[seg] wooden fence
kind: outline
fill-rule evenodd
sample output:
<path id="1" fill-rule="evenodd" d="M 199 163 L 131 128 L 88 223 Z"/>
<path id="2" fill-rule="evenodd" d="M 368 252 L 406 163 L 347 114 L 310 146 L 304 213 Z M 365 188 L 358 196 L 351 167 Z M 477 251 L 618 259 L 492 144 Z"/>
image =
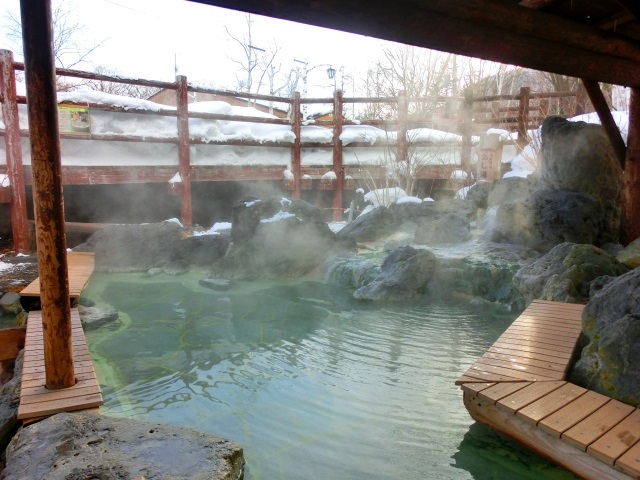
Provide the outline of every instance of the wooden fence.
<path id="1" fill-rule="evenodd" d="M 576 93 L 533 93 L 525 87 L 518 94 L 486 97 L 426 97 L 410 98 L 402 91 L 395 97 L 376 98 L 344 97 L 342 91 L 336 91 L 332 98 L 301 98 L 297 91 L 292 98 L 215 89 L 190 84 L 185 76 L 178 76 L 174 82 L 127 78 L 69 69 L 56 69 L 58 76 L 144 86 L 176 91 L 177 107 L 152 111 L 141 108 L 129 108 L 93 103 L 81 104 L 89 109 L 135 114 L 176 117 L 177 137 L 154 137 L 119 134 L 86 134 L 60 133 L 60 139 L 170 143 L 178 146 L 178 172 L 182 180 L 175 192 L 181 196 L 181 220 L 184 225 L 192 225 L 191 184 L 196 181 L 282 180 L 284 190 L 290 190 L 293 198 L 299 198 L 302 189 L 333 190 L 333 210 L 335 220 L 341 218 L 343 205 L 343 190 L 351 184 L 350 179 L 363 178 L 358 168 L 343 165 L 343 148 L 372 147 L 371 143 L 357 143 L 344 147 L 340 139 L 344 125 L 369 125 L 397 132 L 397 141 L 381 144 L 394 153 L 396 160 L 406 160 L 410 146 L 421 146 L 407 139 L 406 132 L 410 129 L 426 127 L 461 134 L 462 142 L 455 145 L 460 151 L 461 165 L 434 165 L 422 170 L 421 179 L 447 179 L 453 170 L 460 168 L 469 171 L 471 163 L 472 138 L 492 126 L 518 132 L 521 143 L 525 142 L 527 130 L 538 126 L 553 100 L 574 97 Z M 243 140 L 209 141 L 190 137 L 189 118 L 281 125 L 288 125 L 296 136 L 291 148 L 292 181 L 283 180 L 284 165 L 245 166 L 191 165 L 190 146 L 196 144 L 247 146 L 266 148 L 289 146 L 278 142 Z M 6 173 L 10 179 L 9 194 L 0 186 L 0 200 L 10 202 L 14 249 L 27 252 L 29 245 L 25 186 L 32 183 L 31 167 L 23 164 L 20 138 L 28 136 L 28 130 L 19 128 L 18 104 L 26 104 L 26 97 L 16 95 L 15 73 L 24 69 L 24 65 L 13 61 L 13 53 L 0 49 L 0 98 L 5 129 L 0 131 L 4 137 L 6 150 L 6 169 L 0 164 L 0 174 Z M 175 167 L 129 165 L 125 167 L 85 166 L 62 166 L 62 182 L 67 185 L 129 183 L 164 183 L 175 174 Z M 288 119 L 228 115 L 189 111 L 188 93 L 204 93 L 256 101 L 273 102 L 287 105 L 289 113 Z M 313 123 L 333 130 L 333 144 L 301 142 L 304 105 L 325 104 L 332 105 L 332 119 Z M 396 118 L 388 120 L 366 120 L 356 121 L 345 118 L 345 106 L 377 103 L 391 105 L 397 113 Z M 321 180 L 319 175 L 328 165 L 301 165 L 302 150 L 306 148 L 330 148 L 335 180 Z M 457 103 L 459 107 L 446 109 L 444 114 L 428 120 L 415 120 L 409 115 L 411 103 L 430 103 L 443 105 Z M 383 169 L 372 169 L 365 174 L 380 177 L 384 175 Z M 305 181 L 311 175 L 313 182 Z"/>

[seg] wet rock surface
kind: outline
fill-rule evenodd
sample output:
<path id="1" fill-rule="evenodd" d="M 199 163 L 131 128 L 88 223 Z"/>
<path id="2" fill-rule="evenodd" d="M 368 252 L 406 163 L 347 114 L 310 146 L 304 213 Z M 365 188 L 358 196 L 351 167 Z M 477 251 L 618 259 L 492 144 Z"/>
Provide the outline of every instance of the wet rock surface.
<path id="1" fill-rule="evenodd" d="M 515 274 L 513 281 L 528 303 L 535 299 L 539 299 L 572 303 L 584 303 L 588 300 L 592 283 L 600 277 L 616 277 L 624 274 L 629 271 L 628 267 L 619 262 L 612 256 L 592 245 L 564 243 L 555 247 L 545 255 L 530 265 L 524 267 Z"/>
<path id="2" fill-rule="evenodd" d="M 428 250 L 416 249 L 410 246 L 405 246 L 392 251 L 382 263 L 379 275 L 371 282 L 358 289 L 354 293 L 354 298 L 359 300 L 378 301 L 394 301 L 410 299 L 426 292 L 428 282 L 434 275 L 437 269 L 438 263 L 434 254 Z"/>
<path id="3" fill-rule="evenodd" d="M 0 451 L 4 451 L 13 436 L 18 429 L 22 422 L 17 419 L 17 413 L 20 397 L 23 360 L 23 351 L 21 351 L 18 357 L 15 361 L 13 369 L 13 377 L 0 387 Z"/>
<path id="4" fill-rule="evenodd" d="M 522 244 L 545 252 L 562 242 L 588 243 L 601 246 L 618 241 L 620 232 L 623 182 L 622 170 L 602 126 L 578 122 L 571 122 L 559 117 L 548 117 L 543 124 L 541 132 L 542 145 L 535 179 L 529 184 L 535 189 L 529 196 L 515 200 L 509 195 L 505 195 L 497 213 L 495 227 L 486 239 L 492 241 Z M 487 206 L 491 205 L 490 194 L 487 194 Z M 482 201 L 483 195 L 480 191 L 476 196 Z M 492 192 L 500 190 L 496 185 Z"/>
<path id="5" fill-rule="evenodd" d="M 116 308 L 105 306 L 98 307 L 96 306 L 90 306 L 78 305 L 78 311 L 81 322 L 85 329 L 95 329 L 108 323 L 114 322 L 119 319 L 119 314 Z"/>
<path id="6" fill-rule="evenodd" d="M 582 317 L 583 333 L 587 340 L 587 344 L 582 351 L 580 358 L 572 370 L 570 380 L 578 384 L 629 404 L 640 407 L 640 269 L 635 269 L 630 272 L 609 281 L 599 290 L 587 304 Z"/>
<path id="7" fill-rule="evenodd" d="M 446 243 L 461 243 L 471 239 L 469 220 L 458 215 L 449 213 L 430 222 L 424 224 L 419 227 L 415 233 L 415 243 L 422 245 L 430 245 Z"/>
<path id="8" fill-rule="evenodd" d="M 338 242 L 335 234 L 331 231 L 318 208 L 300 200 L 292 200 L 280 197 L 269 197 L 264 199 L 245 200 L 234 206 L 233 223 L 231 234 L 233 241 L 225 256 L 216 262 L 211 269 L 211 276 L 238 279 L 279 278 L 295 278 L 305 275 L 318 267 L 333 250 L 355 249 L 355 243 Z"/>
<path id="9" fill-rule="evenodd" d="M 178 275 L 187 271 L 192 267 L 206 267 L 224 255 L 230 242 L 229 234 L 207 235 L 193 236 L 193 232 L 174 222 L 168 222 L 134 225 L 114 225 L 106 227 L 92 235 L 81 250 L 95 252 L 95 271 L 108 272 L 147 272 L 155 269 L 171 275 Z"/>
<path id="10" fill-rule="evenodd" d="M 58 414 L 21 429 L 10 443 L 6 453 L 6 465 L 3 478 L 9 480 L 45 478 L 49 480 L 130 479 L 137 477 L 158 480 L 237 480 L 242 478 L 244 461 L 242 448 L 233 442 L 187 428 L 109 417 L 97 414 L 83 412 Z"/>
<path id="11" fill-rule="evenodd" d="M 353 253 L 344 253 L 328 258 L 323 265 L 322 269 L 325 281 L 330 285 L 347 288 L 357 289 L 372 282 L 380 273 L 380 261 L 373 260 Z"/>

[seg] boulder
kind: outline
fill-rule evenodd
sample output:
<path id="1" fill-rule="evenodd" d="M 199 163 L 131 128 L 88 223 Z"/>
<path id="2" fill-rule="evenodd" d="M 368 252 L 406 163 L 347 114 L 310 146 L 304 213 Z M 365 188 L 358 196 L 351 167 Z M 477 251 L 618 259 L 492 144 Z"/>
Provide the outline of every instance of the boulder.
<path id="1" fill-rule="evenodd" d="M 233 442 L 188 428 L 112 417 L 93 413 L 81 412 L 57 414 L 23 428 L 16 434 L 6 451 L 6 465 L 2 478 L 9 480 L 45 478 L 49 480 L 122 479 L 144 478 L 149 479 L 200 479 L 239 480 L 243 474 L 244 461 L 242 448 Z"/>
<path id="2" fill-rule="evenodd" d="M 22 350 L 15 361 L 12 378 L 0 387 L 0 451 L 4 451 L 21 424 L 17 417 L 17 412 L 20 398 L 23 357 L 24 350 Z"/>
<path id="3" fill-rule="evenodd" d="M 1 296 L 0 301 L 0 309 L 5 312 L 12 315 L 16 315 L 23 311 L 23 308 L 20 302 L 20 295 L 15 292 L 8 292 Z"/>
<path id="4" fill-rule="evenodd" d="M 87 242 L 86 249 L 94 251 L 96 270 L 106 272 L 146 272 L 159 268 L 161 272 L 173 275 L 185 273 L 191 267 L 206 267 L 211 265 L 214 261 L 223 256 L 230 242 L 230 233 L 192 236 L 191 231 L 175 222 L 166 222 L 143 224 L 114 225 L 103 228 L 92 235 Z"/>
<path id="5" fill-rule="evenodd" d="M 531 264 L 520 269 L 515 275 L 513 279 L 515 285 L 525 298 L 528 304 L 534 299 L 539 299 L 571 303 L 585 303 L 589 297 L 592 282 L 602 276 L 619 276 L 625 274 L 629 269 L 614 258 L 595 246 L 584 244 L 563 243 L 555 247 L 545 255 Z"/>
<path id="6" fill-rule="evenodd" d="M 562 190 L 540 189 L 534 192 L 527 201 L 504 204 L 498 208 L 493 230 L 488 236 L 489 240 L 494 241 L 519 244 L 542 251 L 547 251 L 556 245 L 565 242 L 597 244 L 608 243 L 614 232 L 607 232 L 603 221 L 604 215 L 602 206 L 593 196 L 583 193 Z"/>
<path id="7" fill-rule="evenodd" d="M 509 177 L 490 182 L 485 180 L 481 180 L 471 186 L 465 198 L 472 203 L 476 209 L 487 209 L 501 204 L 524 200 L 528 198 L 536 186 L 535 182 L 529 178 L 513 177 Z"/>
<path id="8" fill-rule="evenodd" d="M 546 118 L 541 128 L 541 141 L 539 175 L 542 188 L 580 192 L 594 197 L 601 207 L 603 224 L 600 234 L 605 236 L 598 239 L 597 245 L 617 242 L 622 214 L 623 172 L 609 140 L 602 126 L 583 122 L 571 122 L 556 116 Z"/>
<path id="9" fill-rule="evenodd" d="M 378 206 L 364 215 L 360 215 L 353 221 L 349 223 L 338 232 L 338 238 L 349 238 L 353 239 L 357 242 L 372 242 L 385 237 L 393 233 L 397 226 L 396 220 L 387 207 L 382 206 Z"/>
<path id="10" fill-rule="evenodd" d="M 87 329 L 95 329 L 108 323 L 118 320 L 119 316 L 118 310 L 109 306 L 104 306 L 100 307 L 96 306 L 88 306 L 78 305 L 78 311 L 82 325 Z"/>
<path id="11" fill-rule="evenodd" d="M 449 213 L 419 227 L 415 234 L 415 243 L 420 244 L 433 245 L 447 243 L 461 243 L 470 239 L 470 226 L 468 220 L 457 215 Z"/>
<path id="12" fill-rule="evenodd" d="M 582 318 L 583 333 L 588 342 L 582 351 L 580 359 L 573 368 L 570 380 L 580 385 L 634 406 L 640 407 L 640 269 L 635 269 L 621 276 L 603 286 L 586 305 Z"/>
<path id="13" fill-rule="evenodd" d="M 331 285 L 340 287 L 357 289 L 374 281 L 380 273 L 380 266 L 379 262 L 351 253 L 343 253 L 328 258 L 322 266 L 322 271 L 324 276 L 325 282 Z"/>
<path id="14" fill-rule="evenodd" d="M 618 260 L 626 265 L 631 268 L 636 268 L 640 266 L 640 237 L 632 242 L 619 253 L 615 256 Z"/>
<path id="15" fill-rule="evenodd" d="M 214 277 L 219 276 L 226 278 L 246 279 L 292 277 L 296 278 L 306 274 L 318 267 L 334 248 L 345 248 L 342 244 L 336 242 L 336 235 L 331 231 L 318 208 L 300 200 L 291 200 L 280 197 L 271 197 L 261 200 L 244 201 L 234 206 L 232 234 L 233 241 L 225 256 L 214 264 L 210 274 Z"/>
<path id="16" fill-rule="evenodd" d="M 410 299 L 426 292 L 428 283 L 437 270 L 438 262 L 434 254 L 427 250 L 420 250 L 405 246 L 392 251 L 383 262 L 380 274 L 370 283 L 360 288 L 354 292 L 354 296 L 357 300 L 380 301 L 396 301 Z"/>

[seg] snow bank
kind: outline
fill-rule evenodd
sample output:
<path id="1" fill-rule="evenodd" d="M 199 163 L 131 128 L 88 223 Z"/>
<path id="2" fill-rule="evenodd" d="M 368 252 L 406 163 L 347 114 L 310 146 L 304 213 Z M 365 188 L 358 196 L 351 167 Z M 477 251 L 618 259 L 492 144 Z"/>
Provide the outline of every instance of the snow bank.
<path id="1" fill-rule="evenodd" d="M 399 198 L 396 202 L 397 204 L 414 203 L 422 203 L 422 199 L 421 199 L 417 197 L 409 196 Z"/>
<path id="2" fill-rule="evenodd" d="M 392 203 L 397 201 L 402 198 L 407 196 L 406 192 L 402 189 L 398 187 L 394 187 L 392 188 L 385 188 L 373 190 L 364 195 L 364 199 L 369 202 L 374 206 L 388 206 Z"/>
<path id="3" fill-rule="evenodd" d="M 232 224 L 228 222 L 216 222 L 210 229 L 206 231 L 196 232 L 193 233 L 193 236 L 214 235 L 220 235 L 220 230 L 228 230 L 232 228 Z"/>

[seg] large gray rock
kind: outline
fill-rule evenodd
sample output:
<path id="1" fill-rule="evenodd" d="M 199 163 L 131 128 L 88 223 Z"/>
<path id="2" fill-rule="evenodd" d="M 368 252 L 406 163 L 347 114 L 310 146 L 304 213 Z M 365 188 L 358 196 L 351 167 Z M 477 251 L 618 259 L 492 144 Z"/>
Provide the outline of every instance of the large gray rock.
<path id="1" fill-rule="evenodd" d="M 261 200 L 255 199 L 242 202 L 234 206 L 232 232 L 233 243 L 229 248 L 225 256 L 213 265 L 212 275 L 229 278 L 242 279 L 297 277 L 304 275 L 317 268 L 334 248 L 346 248 L 336 241 L 336 237 L 325 222 L 321 210 L 303 201 L 277 197 L 270 197 Z"/>
<path id="2" fill-rule="evenodd" d="M 17 418 L 17 412 L 19 404 L 21 387 L 21 381 L 24 349 L 20 353 L 14 364 L 13 377 L 7 382 L 0 386 L 0 451 L 4 451 L 21 423 Z"/>
<path id="3" fill-rule="evenodd" d="M 447 243 L 461 243 L 470 239 L 470 225 L 468 220 L 455 214 L 446 214 L 441 217 L 424 224 L 418 228 L 415 234 L 415 243 L 423 245 L 431 245 Z"/>
<path id="4" fill-rule="evenodd" d="M 608 231 L 603 221 L 604 215 L 602 206 L 593 196 L 583 193 L 545 188 L 536 190 L 527 201 L 504 204 L 498 208 L 493 231 L 488 238 L 493 241 L 519 244 L 542 251 L 547 251 L 554 246 L 564 242 L 585 243 L 600 245 L 609 242 L 614 233 Z"/>
<path id="5" fill-rule="evenodd" d="M 640 267 L 640 238 L 638 238 L 625 247 L 622 251 L 617 254 L 616 257 L 619 261 L 631 268 L 635 268 Z"/>
<path id="6" fill-rule="evenodd" d="M 544 120 L 541 130 L 541 141 L 539 175 L 542 188 L 546 188 L 579 192 L 590 195 L 601 204 L 603 215 L 602 234 L 608 234 L 609 238 L 599 238 L 598 245 L 617 242 L 620 227 L 623 185 L 623 172 L 609 140 L 602 126 L 583 122 L 570 122 L 560 117 L 552 116 Z"/>
<path id="7" fill-rule="evenodd" d="M 95 329 L 112 322 L 118 320 L 119 316 L 118 310 L 110 306 L 92 306 L 78 305 L 78 311 L 81 322 L 85 329 Z"/>
<path id="8" fill-rule="evenodd" d="M 340 287 L 357 289 L 374 281 L 380 273 L 380 266 L 379 262 L 351 253 L 344 253 L 335 256 L 329 257 L 325 262 L 322 267 L 325 280 L 328 284 Z"/>
<path id="9" fill-rule="evenodd" d="M 492 181 L 479 181 L 470 188 L 465 198 L 472 203 L 476 209 L 485 209 L 501 204 L 524 200 L 528 198 L 536 186 L 534 182 L 528 178 L 514 177 L 510 177 Z"/>
<path id="10" fill-rule="evenodd" d="M 187 428 L 120 418 L 114 418 L 92 413 L 61 413 L 21 429 L 11 442 L 6 452 L 6 467 L 3 473 L 4 480 L 40 479 L 54 480 L 127 479 L 142 477 L 149 480 L 236 480 L 242 478 L 244 461 L 242 448 L 233 442 Z"/>
<path id="11" fill-rule="evenodd" d="M 545 255 L 531 264 L 520 269 L 513 278 L 514 283 L 529 304 L 534 299 L 539 299 L 571 303 L 585 303 L 589 297 L 592 282 L 599 277 L 608 276 L 616 277 L 625 273 L 630 269 L 602 250 L 592 245 L 564 243 L 555 247 Z"/>
<path id="12" fill-rule="evenodd" d="M 634 406 L 640 407 L 640 269 L 636 269 L 607 283 L 587 304 L 582 317 L 583 332 L 589 342 L 581 353 L 581 357 L 572 371 L 571 380 L 578 384 Z"/>
<path id="13" fill-rule="evenodd" d="M 358 242 L 372 242 L 385 237 L 393 233 L 397 226 L 396 220 L 387 207 L 380 206 L 364 214 L 359 216 L 340 230 L 337 235 L 340 238 L 351 238 Z"/>
<path id="14" fill-rule="evenodd" d="M 381 266 L 381 272 L 372 282 L 360 288 L 354 292 L 354 296 L 357 300 L 380 301 L 396 301 L 410 299 L 426 292 L 428 283 L 437 271 L 438 263 L 437 259 L 433 253 L 427 250 L 420 250 L 405 246 L 397 249 L 390 253 Z"/>
<path id="15" fill-rule="evenodd" d="M 189 267 L 205 267 L 211 265 L 214 261 L 223 256 L 230 242 L 229 234 L 192 236 L 190 230 L 182 227 L 173 221 L 138 225 L 115 225 L 106 227 L 93 234 L 86 243 L 95 253 L 96 271 L 113 272 L 144 272 L 157 268 L 172 273 L 187 271 Z"/>

